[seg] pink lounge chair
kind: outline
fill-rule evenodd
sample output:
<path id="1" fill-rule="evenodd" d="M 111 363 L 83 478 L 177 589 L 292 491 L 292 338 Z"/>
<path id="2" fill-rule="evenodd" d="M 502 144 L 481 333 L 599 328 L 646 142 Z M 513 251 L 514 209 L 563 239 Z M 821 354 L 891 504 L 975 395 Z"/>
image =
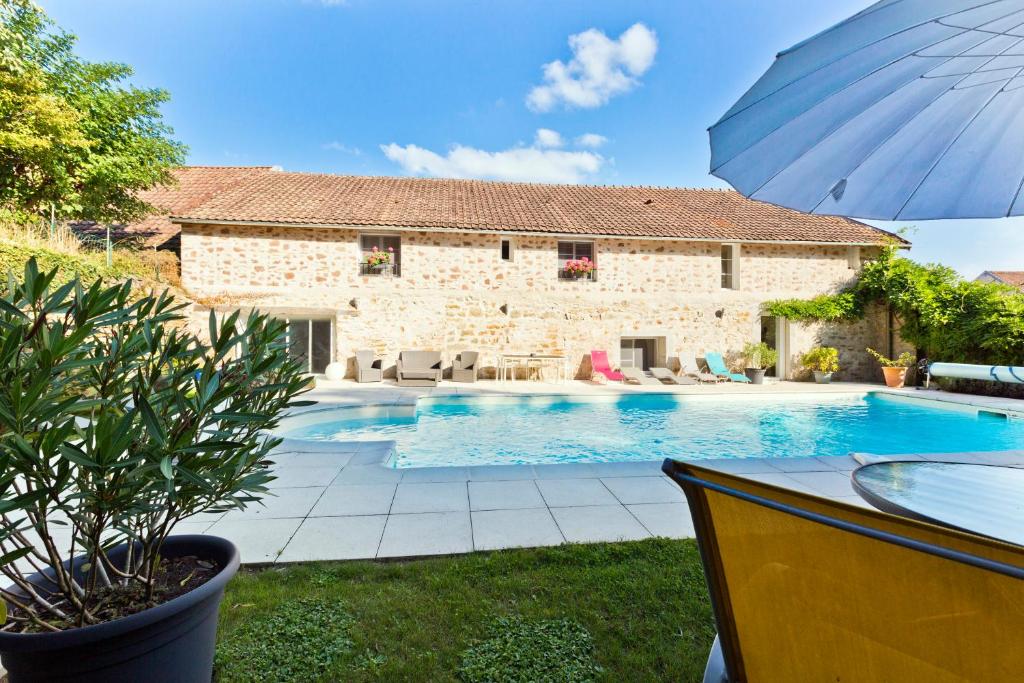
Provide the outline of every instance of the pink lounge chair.
<path id="1" fill-rule="evenodd" d="M 602 350 L 592 350 L 590 353 L 593 371 L 604 375 L 608 380 L 619 381 L 623 381 L 624 377 L 622 373 L 612 370 L 607 357 L 607 352 Z"/>

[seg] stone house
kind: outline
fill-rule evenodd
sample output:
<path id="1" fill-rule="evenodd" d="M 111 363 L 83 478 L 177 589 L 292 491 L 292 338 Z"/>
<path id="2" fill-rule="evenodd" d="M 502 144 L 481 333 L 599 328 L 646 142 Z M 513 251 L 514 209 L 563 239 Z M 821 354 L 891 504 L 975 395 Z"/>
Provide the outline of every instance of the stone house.
<path id="1" fill-rule="evenodd" d="M 996 271 L 986 270 L 976 277 L 974 281 L 985 282 L 990 282 L 1007 285 L 1024 290 L 1024 271 Z"/>
<path id="2" fill-rule="evenodd" d="M 856 277 L 861 264 L 896 236 L 849 219 L 808 215 L 748 200 L 733 191 L 646 187 L 573 186 L 436 179 L 338 176 L 302 173 L 263 172 L 170 219 L 180 227 L 182 285 L 199 301 L 221 310 L 255 307 L 287 319 L 293 340 L 312 372 L 320 372 L 331 361 L 350 361 L 357 349 L 372 348 L 391 366 L 400 349 L 437 349 L 448 359 L 461 350 L 480 350 L 484 375 L 493 374 L 497 356 L 501 352 L 565 353 L 576 377 L 590 377 L 589 352 L 603 348 L 623 365 L 676 367 L 679 353 L 719 350 L 742 366 L 737 354 L 747 341 L 766 340 L 781 351 L 776 375 L 789 378 L 800 374 L 797 357 L 818 342 L 840 347 L 844 379 L 873 378 L 877 370 L 863 353 L 866 346 L 885 348 L 889 321 L 881 315 L 848 325 L 801 325 L 764 315 L 763 303 L 772 299 L 810 296 L 839 290 Z M 582 277 L 569 271 L 566 264 L 586 258 L 597 267 Z M 391 254 L 389 266 L 371 266 L 366 261 L 376 251 Z"/>

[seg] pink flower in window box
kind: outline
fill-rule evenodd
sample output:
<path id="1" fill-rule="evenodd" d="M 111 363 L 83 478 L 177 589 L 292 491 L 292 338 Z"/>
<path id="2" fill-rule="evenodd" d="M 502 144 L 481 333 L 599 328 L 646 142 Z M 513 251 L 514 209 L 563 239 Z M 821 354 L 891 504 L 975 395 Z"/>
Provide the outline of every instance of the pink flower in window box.
<path id="1" fill-rule="evenodd" d="M 387 251 L 380 251 L 377 247 L 373 247 L 370 253 L 366 256 L 365 263 L 371 267 L 376 267 L 389 265 L 392 261 L 391 250 Z"/>
<path id="2" fill-rule="evenodd" d="M 577 278 L 589 277 L 596 269 L 596 264 L 587 257 L 584 256 L 579 259 L 569 260 L 565 262 L 565 271 L 569 276 Z"/>

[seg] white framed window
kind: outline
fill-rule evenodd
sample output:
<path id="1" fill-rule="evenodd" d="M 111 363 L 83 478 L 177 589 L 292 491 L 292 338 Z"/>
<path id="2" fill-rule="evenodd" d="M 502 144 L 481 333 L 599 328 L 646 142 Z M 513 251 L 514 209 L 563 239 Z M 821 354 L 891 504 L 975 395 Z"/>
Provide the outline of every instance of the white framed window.
<path id="1" fill-rule="evenodd" d="M 579 260 L 585 257 L 594 262 L 594 246 L 593 242 L 579 241 L 558 241 L 558 251 L 559 267 L 564 268 L 566 262 L 570 260 Z"/>
<path id="2" fill-rule="evenodd" d="M 283 316 L 279 316 L 287 322 L 287 341 L 291 355 L 301 361 L 306 372 L 313 374 L 323 374 L 328 364 L 333 361 L 334 331 L 334 325 L 332 320 L 327 318 L 318 318 Z"/>
<path id="3" fill-rule="evenodd" d="M 500 257 L 502 261 L 511 262 L 514 258 L 514 246 L 511 238 L 501 238 L 500 243 Z"/>
<path id="4" fill-rule="evenodd" d="M 726 289 L 739 289 L 739 269 L 740 245 L 736 244 L 721 244 L 721 288 Z"/>
<path id="5" fill-rule="evenodd" d="M 560 279 L 580 279 L 595 280 L 595 273 L 592 269 L 586 276 L 575 276 L 567 270 L 567 262 L 572 261 L 580 261 L 586 259 L 596 268 L 595 247 L 594 242 L 584 241 L 558 241 L 557 245 L 558 255 L 558 273 Z"/>
<path id="6" fill-rule="evenodd" d="M 389 273 L 400 277 L 401 267 L 401 239 L 399 235 L 391 234 L 377 234 L 365 233 L 360 235 L 360 249 L 361 253 L 360 264 L 360 275 L 373 275 Z M 390 269 L 380 266 L 369 265 L 366 260 L 376 251 L 390 253 Z"/>

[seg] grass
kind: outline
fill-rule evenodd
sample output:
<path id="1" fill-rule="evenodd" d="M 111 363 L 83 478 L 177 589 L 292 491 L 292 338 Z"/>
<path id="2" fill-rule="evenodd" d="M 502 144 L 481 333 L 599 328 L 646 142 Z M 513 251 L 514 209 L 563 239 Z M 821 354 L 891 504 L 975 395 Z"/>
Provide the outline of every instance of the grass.
<path id="1" fill-rule="evenodd" d="M 515 671 L 552 671 L 553 662 L 565 662 L 577 680 L 632 681 L 668 680 L 699 681 L 714 634 L 713 620 L 695 542 L 654 539 L 641 542 L 568 546 L 387 563 L 361 562 L 307 564 L 243 572 L 229 586 L 221 614 L 219 681 L 254 680 L 289 680 L 285 669 L 256 670 L 223 665 L 225 654 L 248 658 L 246 645 L 304 656 L 295 649 L 278 646 L 292 636 L 268 625 L 289 615 L 295 604 L 330 605 L 345 631 L 323 637 L 317 649 L 336 653 L 326 667 L 315 663 L 321 680 L 374 681 L 437 681 L 516 680 Z M 548 680 L 570 680 L 556 670 Z M 285 663 L 290 670 L 304 665 L 296 660 Z M 318 680 L 311 672 L 302 680 Z"/>

